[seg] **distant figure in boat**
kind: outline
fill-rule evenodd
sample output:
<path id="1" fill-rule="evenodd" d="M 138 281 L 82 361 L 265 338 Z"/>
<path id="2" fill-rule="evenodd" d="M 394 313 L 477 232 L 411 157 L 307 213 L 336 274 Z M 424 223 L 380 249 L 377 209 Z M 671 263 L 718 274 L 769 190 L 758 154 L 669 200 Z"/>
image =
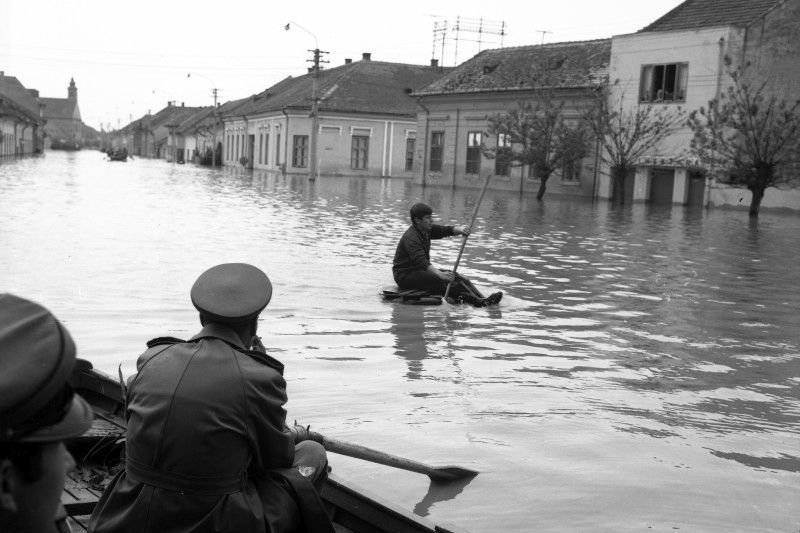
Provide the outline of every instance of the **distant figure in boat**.
<path id="1" fill-rule="evenodd" d="M 457 235 L 469 235 L 470 227 L 465 225 L 445 226 L 433 223 L 432 209 L 424 203 L 416 203 L 410 209 L 411 226 L 404 233 L 397 246 L 393 262 L 393 277 L 400 290 L 419 289 L 438 295 L 445 294 L 448 283 L 453 282 L 449 295 L 457 302 L 467 303 L 480 307 L 498 304 L 502 298 L 502 292 L 497 292 L 485 298 L 469 280 L 457 274 L 453 277 L 453 272 L 438 269 L 430 262 L 430 250 L 431 240 Z"/>
<path id="2" fill-rule="evenodd" d="M 127 437 L 125 467 L 112 481 L 94 510 L 88 532 L 140 533 L 179 532 L 206 533 L 218 532 L 271 533 L 302 531 L 334 533 L 317 491 L 327 477 L 327 457 L 323 445 L 308 439 L 308 427 L 287 427 L 285 405 L 287 398 L 283 364 L 268 355 L 257 334 L 258 317 L 272 297 L 272 285 L 266 274 L 256 267 L 242 262 L 213 266 L 198 277 L 191 290 L 191 301 L 200 314 L 201 331 L 187 341 L 169 337 L 152 339 L 137 362 L 138 373 L 129 379 L 126 396 Z"/>
<path id="3" fill-rule="evenodd" d="M 92 409 L 86 401 L 75 393 L 68 384 L 76 359 L 76 347 L 67 330 L 50 312 L 38 304 L 10 294 L 0 294 L 0 532 L 47 532 L 66 531 L 66 516 L 61 501 L 66 475 L 76 464 L 64 445 L 64 440 L 80 436 L 91 426 L 93 418 Z"/>

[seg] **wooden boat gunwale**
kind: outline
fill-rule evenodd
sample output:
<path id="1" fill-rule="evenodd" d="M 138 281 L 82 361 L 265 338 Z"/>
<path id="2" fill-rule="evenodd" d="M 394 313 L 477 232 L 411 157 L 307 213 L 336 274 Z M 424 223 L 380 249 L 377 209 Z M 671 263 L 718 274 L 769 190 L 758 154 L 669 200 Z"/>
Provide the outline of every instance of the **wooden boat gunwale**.
<path id="1" fill-rule="evenodd" d="M 436 524 L 406 509 L 367 491 L 331 473 L 320 494 L 334 523 L 354 533 L 467 533 L 464 529 L 448 524 Z M 91 405 L 95 413 L 95 422 L 92 429 L 84 436 L 76 439 L 76 443 L 90 444 L 109 438 L 118 440 L 119 430 L 124 431 L 124 401 L 121 384 L 110 376 L 93 368 L 88 361 L 78 360 L 72 379 L 72 385 Z M 75 517 L 90 514 L 100 495 L 95 492 L 82 490 L 86 498 L 78 498 L 73 487 L 72 491 L 66 489 L 62 500 L 68 515 Z M 113 437 L 113 427 L 117 432 L 117 437 Z"/>

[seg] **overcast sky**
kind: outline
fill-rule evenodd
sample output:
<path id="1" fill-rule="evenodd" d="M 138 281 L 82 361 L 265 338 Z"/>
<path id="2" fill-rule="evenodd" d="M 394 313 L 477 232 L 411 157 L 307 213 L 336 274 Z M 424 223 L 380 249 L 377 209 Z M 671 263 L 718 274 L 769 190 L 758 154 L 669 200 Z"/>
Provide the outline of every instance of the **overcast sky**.
<path id="1" fill-rule="evenodd" d="M 447 66 L 464 61 L 478 52 L 477 34 L 460 31 L 457 58 L 453 27 L 460 16 L 463 28 L 483 17 L 488 31 L 497 30 L 505 22 L 505 47 L 600 38 L 635 32 L 682 2 L 666 0 L 600 2 L 596 0 L 510 1 L 465 0 L 345 1 L 284 1 L 227 0 L 216 2 L 169 0 L 143 0 L 128 2 L 89 0 L 0 0 L 0 69 L 46 97 L 65 97 L 71 76 L 76 82 L 82 119 L 94 128 L 123 125 L 149 111 L 156 112 L 172 100 L 195 106 L 212 104 L 211 88 L 218 87 L 221 102 L 254 94 L 288 76 L 304 75 L 310 50 L 316 46 L 328 52 L 329 67 L 342 64 L 345 58 L 360 59 L 363 52 L 371 52 L 373 60 L 425 64 L 434 56 Z M 441 40 L 433 51 L 433 29 L 435 22 L 450 24 L 443 56 Z M 483 35 L 482 49 L 500 47 L 500 35 Z M 288 32 L 284 28 L 289 20 L 295 23 Z"/>

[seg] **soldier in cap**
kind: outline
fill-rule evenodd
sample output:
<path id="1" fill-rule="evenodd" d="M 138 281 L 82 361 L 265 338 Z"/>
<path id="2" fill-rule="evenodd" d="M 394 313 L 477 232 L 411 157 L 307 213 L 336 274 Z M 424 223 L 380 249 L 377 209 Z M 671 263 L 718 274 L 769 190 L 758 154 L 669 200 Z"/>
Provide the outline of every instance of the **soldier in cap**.
<path id="1" fill-rule="evenodd" d="M 127 436 L 125 468 L 115 477 L 98 504 L 89 524 L 89 532 L 152 533 L 163 531 L 167 524 L 171 532 L 333 532 L 316 489 L 327 473 L 327 462 L 323 446 L 307 439 L 307 428 L 286 426 L 286 384 L 281 363 L 267 355 L 256 334 L 259 315 L 271 299 L 272 285 L 265 273 L 250 264 L 234 263 L 215 266 L 200 275 L 191 290 L 191 300 L 199 312 L 202 331 L 187 341 L 171 338 L 154 338 L 137 361 L 138 373 L 129 380 L 126 400 Z"/>
<path id="2" fill-rule="evenodd" d="M 74 393 L 68 383 L 75 362 L 76 348 L 68 332 L 50 312 L 38 304 L 10 294 L 0 294 L 0 532 L 50 533 L 57 531 L 56 521 L 64 515 L 60 502 L 66 474 L 74 465 L 74 460 L 64 446 L 64 441 L 80 435 L 91 426 L 93 414 L 86 401 Z"/>
<path id="3" fill-rule="evenodd" d="M 397 246 L 392 268 L 395 281 L 401 290 L 416 289 L 426 290 L 433 294 L 445 294 L 448 284 L 452 282 L 451 293 L 456 301 L 467 303 L 480 307 L 497 304 L 502 298 L 503 292 L 497 292 L 485 298 L 468 279 L 452 272 L 440 270 L 431 263 L 430 256 L 431 240 L 457 235 L 469 235 L 470 229 L 467 225 L 444 226 L 433 223 L 432 208 L 424 203 L 416 203 L 410 209 L 411 226 L 404 233 Z"/>

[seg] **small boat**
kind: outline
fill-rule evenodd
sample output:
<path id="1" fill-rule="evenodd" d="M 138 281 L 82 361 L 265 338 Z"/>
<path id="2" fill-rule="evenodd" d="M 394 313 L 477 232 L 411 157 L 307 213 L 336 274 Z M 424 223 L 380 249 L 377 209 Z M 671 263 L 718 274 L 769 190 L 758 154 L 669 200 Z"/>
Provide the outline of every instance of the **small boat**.
<path id="1" fill-rule="evenodd" d="M 92 428 L 85 434 L 69 443 L 70 450 L 78 463 L 77 469 L 70 474 L 62 495 L 62 502 L 72 531 L 85 531 L 92 511 L 102 493 L 102 487 L 109 482 L 111 477 L 121 466 L 124 459 L 124 437 L 125 433 L 124 400 L 119 381 L 93 368 L 90 362 L 79 359 L 73 373 L 72 382 L 74 389 L 90 403 L 95 413 L 95 418 Z M 333 522 L 337 533 L 467 533 L 462 529 L 450 525 L 436 524 L 388 501 L 355 486 L 332 473 L 328 477 L 320 495 Z"/>
<path id="2" fill-rule="evenodd" d="M 442 296 L 430 292 L 425 290 L 415 289 L 402 290 L 396 287 L 385 288 L 381 293 L 381 297 L 385 301 L 395 302 L 407 305 L 442 305 Z"/>

